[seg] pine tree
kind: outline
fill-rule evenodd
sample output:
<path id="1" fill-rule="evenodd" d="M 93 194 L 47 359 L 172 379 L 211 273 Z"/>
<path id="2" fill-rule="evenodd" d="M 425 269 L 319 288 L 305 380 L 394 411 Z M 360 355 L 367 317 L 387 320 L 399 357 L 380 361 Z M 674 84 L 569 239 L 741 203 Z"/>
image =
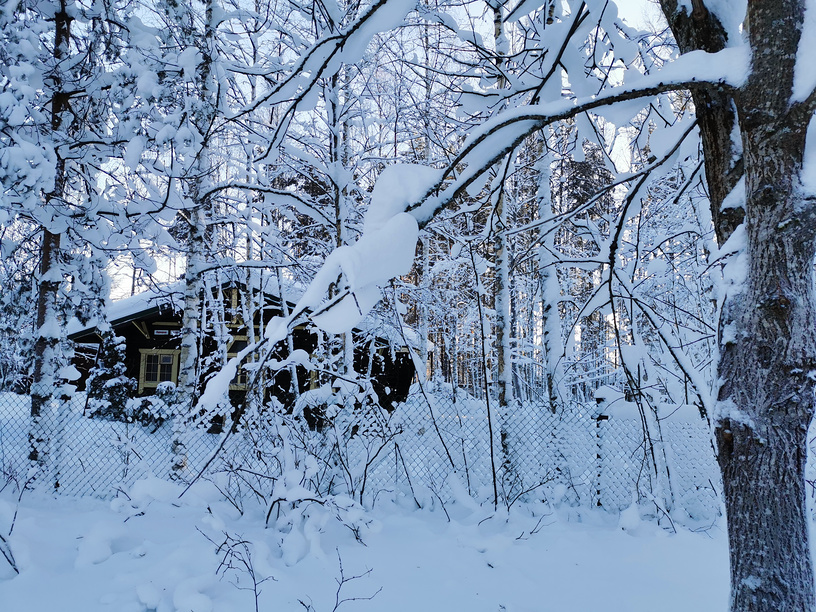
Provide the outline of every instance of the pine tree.
<path id="1" fill-rule="evenodd" d="M 100 344 L 96 363 L 89 376 L 86 389 L 88 398 L 88 415 L 111 420 L 129 421 L 132 415 L 128 414 L 128 402 L 134 395 L 137 385 L 134 379 L 126 375 L 126 353 L 125 338 L 116 335 L 109 325 L 106 330 L 100 329 Z"/>

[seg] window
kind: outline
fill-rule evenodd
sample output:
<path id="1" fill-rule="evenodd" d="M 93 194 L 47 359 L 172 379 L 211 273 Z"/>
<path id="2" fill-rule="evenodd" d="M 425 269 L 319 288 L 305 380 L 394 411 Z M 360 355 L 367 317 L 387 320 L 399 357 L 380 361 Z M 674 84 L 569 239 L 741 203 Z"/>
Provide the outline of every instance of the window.
<path id="1" fill-rule="evenodd" d="M 177 383 L 178 375 L 178 364 L 180 351 L 169 349 L 140 349 L 141 358 L 139 378 L 139 393 L 143 392 L 147 389 L 155 389 L 161 382 L 170 382 Z"/>

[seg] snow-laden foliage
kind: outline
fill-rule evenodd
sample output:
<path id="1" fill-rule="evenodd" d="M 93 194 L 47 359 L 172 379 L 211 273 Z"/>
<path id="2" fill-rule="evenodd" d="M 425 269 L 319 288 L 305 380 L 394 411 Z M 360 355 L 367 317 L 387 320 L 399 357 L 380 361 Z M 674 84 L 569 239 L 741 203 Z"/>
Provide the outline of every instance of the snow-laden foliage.
<path id="1" fill-rule="evenodd" d="M 620 394 L 638 406 L 654 506 L 670 516 L 674 503 L 659 406 L 692 404 L 714 424 L 731 518 L 752 525 L 740 500 L 756 499 L 762 474 L 747 477 L 740 460 L 773 449 L 788 499 L 802 500 L 804 438 L 812 413 L 813 361 L 812 144 L 805 147 L 813 108 L 813 75 L 805 59 L 813 38 L 812 7 L 802 0 L 739 2 L 660 0 L 667 29 L 641 33 L 620 20 L 612 1 L 417 3 L 401 0 L 305 2 L 20 0 L 0 13 L 0 227 L 3 352 L 23 351 L 27 358 L 2 357 L 3 387 L 28 388 L 32 397 L 29 457 L 46 473 L 72 383 L 65 342 L 69 318 L 103 321 L 110 290 L 102 269 L 116 265 L 130 272 L 129 290 L 183 279 L 177 388 L 168 415 L 172 419 L 175 478 L 185 479 L 186 436 L 203 418 L 222 428 L 251 427 L 267 406 L 282 418 L 298 412 L 298 372 L 308 372 L 315 391 L 324 389 L 320 433 L 334 427 L 331 406 L 370 397 L 370 372 L 355 372 L 354 344 L 364 334 L 408 351 L 423 384 L 430 378 L 485 399 L 490 429 L 494 505 L 511 481 L 525 491 L 524 477 L 513 466 L 511 433 L 504 427 L 517 403 L 545 396 L 552 412 Z M 764 586 L 790 582 L 756 556 L 734 554 L 753 568 L 735 583 L 735 602 Z M 295 330 L 314 332 L 317 346 L 306 355 L 294 351 Z M 779 549 L 801 546 L 801 503 L 791 501 L 795 538 Z M 242 293 L 240 312 L 228 312 L 221 291 L 227 285 Z M 265 320 L 266 291 L 276 291 L 282 316 Z M 5 295 L 36 299 L 32 312 L 21 312 Z M 360 489 L 358 473 L 345 465 L 347 494 Z M 248 384 L 245 400 L 229 399 L 234 380 Z M 811 571 L 806 559 L 792 583 Z M 117 387 L 117 414 L 127 385 Z M 247 332 L 236 338 L 239 313 Z"/>
<path id="2" fill-rule="evenodd" d="M 102 334 L 100 346 L 95 367 L 91 370 L 87 384 L 88 404 L 89 413 L 100 418 L 119 419 L 127 419 L 127 403 L 133 396 L 136 386 L 135 380 L 127 376 L 125 364 L 125 343 L 124 338 L 116 336 L 110 329 Z"/>

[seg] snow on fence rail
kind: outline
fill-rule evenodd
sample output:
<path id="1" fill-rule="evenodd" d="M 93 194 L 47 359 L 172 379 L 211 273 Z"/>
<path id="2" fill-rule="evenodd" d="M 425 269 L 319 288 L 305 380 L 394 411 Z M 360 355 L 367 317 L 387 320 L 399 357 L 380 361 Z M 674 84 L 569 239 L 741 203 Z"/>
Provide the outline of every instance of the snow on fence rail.
<path id="1" fill-rule="evenodd" d="M 311 432 L 290 422 L 284 429 L 294 445 L 336 467 L 341 476 L 326 486 L 370 504 L 382 493 L 413 495 L 419 502 L 432 498 L 445 502 L 466 494 L 478 500 L 493 500 L 494 469 L 497 489 L 504 504 L 530 495 L 556 503 L 601 507 L 615 512 L 624 509 L 634 500 L 653 501 L 668 511 L 680 509 L 695 520 L 711 520 L 720 513 L 719 478 L 707 425 L 692 406 L 676 407 L 657 423 L 659 431 L 644 435 L 643 419 L 632 403 L 603 408 L 575 403 L 554 414 L 547 404 L 526 403 L 513 405 L 502 416 L 493 405 L 492 454 L 486 402 L 444 385 L 427 394 L 416 391 L 391 415 L 376 406 L 349 405 L 338 410 L 332 431 Z M 173 462 L 171 423 L 144 425 L 86 417 L 84 396 L 77 396 L 63 413 L 51 451 L 52 472 L 62 494 L 110 498 L 147 475 L 168 477 Z M 283 468 L 272 436 L 247 428 L 234 433 L 218 458 L 208 466 L 208 475 L 264 472 L 271 482 Z M 29 397 L 0 393 L 0 469 L 6 478 L 23 482 L 28 469 Z M 225 434 L 208 433 L 203 425 L 188 432 L 185 443 L 188 462 L 182 476 L 192 478 L 204 468 L 222 444 Z M 236 479 L 221 478 L 227 488 L 236 486 Z M 275 435 L 281 434 L 278 420 Z"/>

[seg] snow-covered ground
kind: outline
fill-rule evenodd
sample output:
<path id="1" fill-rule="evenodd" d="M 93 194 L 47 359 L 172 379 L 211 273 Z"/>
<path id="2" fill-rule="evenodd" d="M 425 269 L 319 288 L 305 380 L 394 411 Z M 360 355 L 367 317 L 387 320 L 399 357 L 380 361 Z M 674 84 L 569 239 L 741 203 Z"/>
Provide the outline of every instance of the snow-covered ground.
<path id="1" fill-rule="evenodd" d="M 154 479 L 137 483 L 128 495 L 112 501 L 47 497 L 26 492 L 19 505 L 7 489 L 0 497 L 0 532 L 4 537 L 15 520 L 9 542 L 20 571 L 16 576 L 0 556 L 0 608 L 5 612 L 73 611 L 170 612 L 256 610 L 251 574 L 260 582 L 259 611 L 405 611 L 488 612 L 721 611 L 727 608 L 728 576 L 726 537 L 721 523 L 697 532 L 680 529 L 677 533 L 640 520 L 630 509 L 619 519 L 599 511 L 519 506 L 501 513 L 465 503 L 420 510 L 405 503 L 381 498 L 369 513 L 339 501 L 335 508 L 309 504 L 264 528 L 264 507 L 245 508 L 243 516 L 207 483 L 198 484 L 179 501 L 176 485 Z"/>

